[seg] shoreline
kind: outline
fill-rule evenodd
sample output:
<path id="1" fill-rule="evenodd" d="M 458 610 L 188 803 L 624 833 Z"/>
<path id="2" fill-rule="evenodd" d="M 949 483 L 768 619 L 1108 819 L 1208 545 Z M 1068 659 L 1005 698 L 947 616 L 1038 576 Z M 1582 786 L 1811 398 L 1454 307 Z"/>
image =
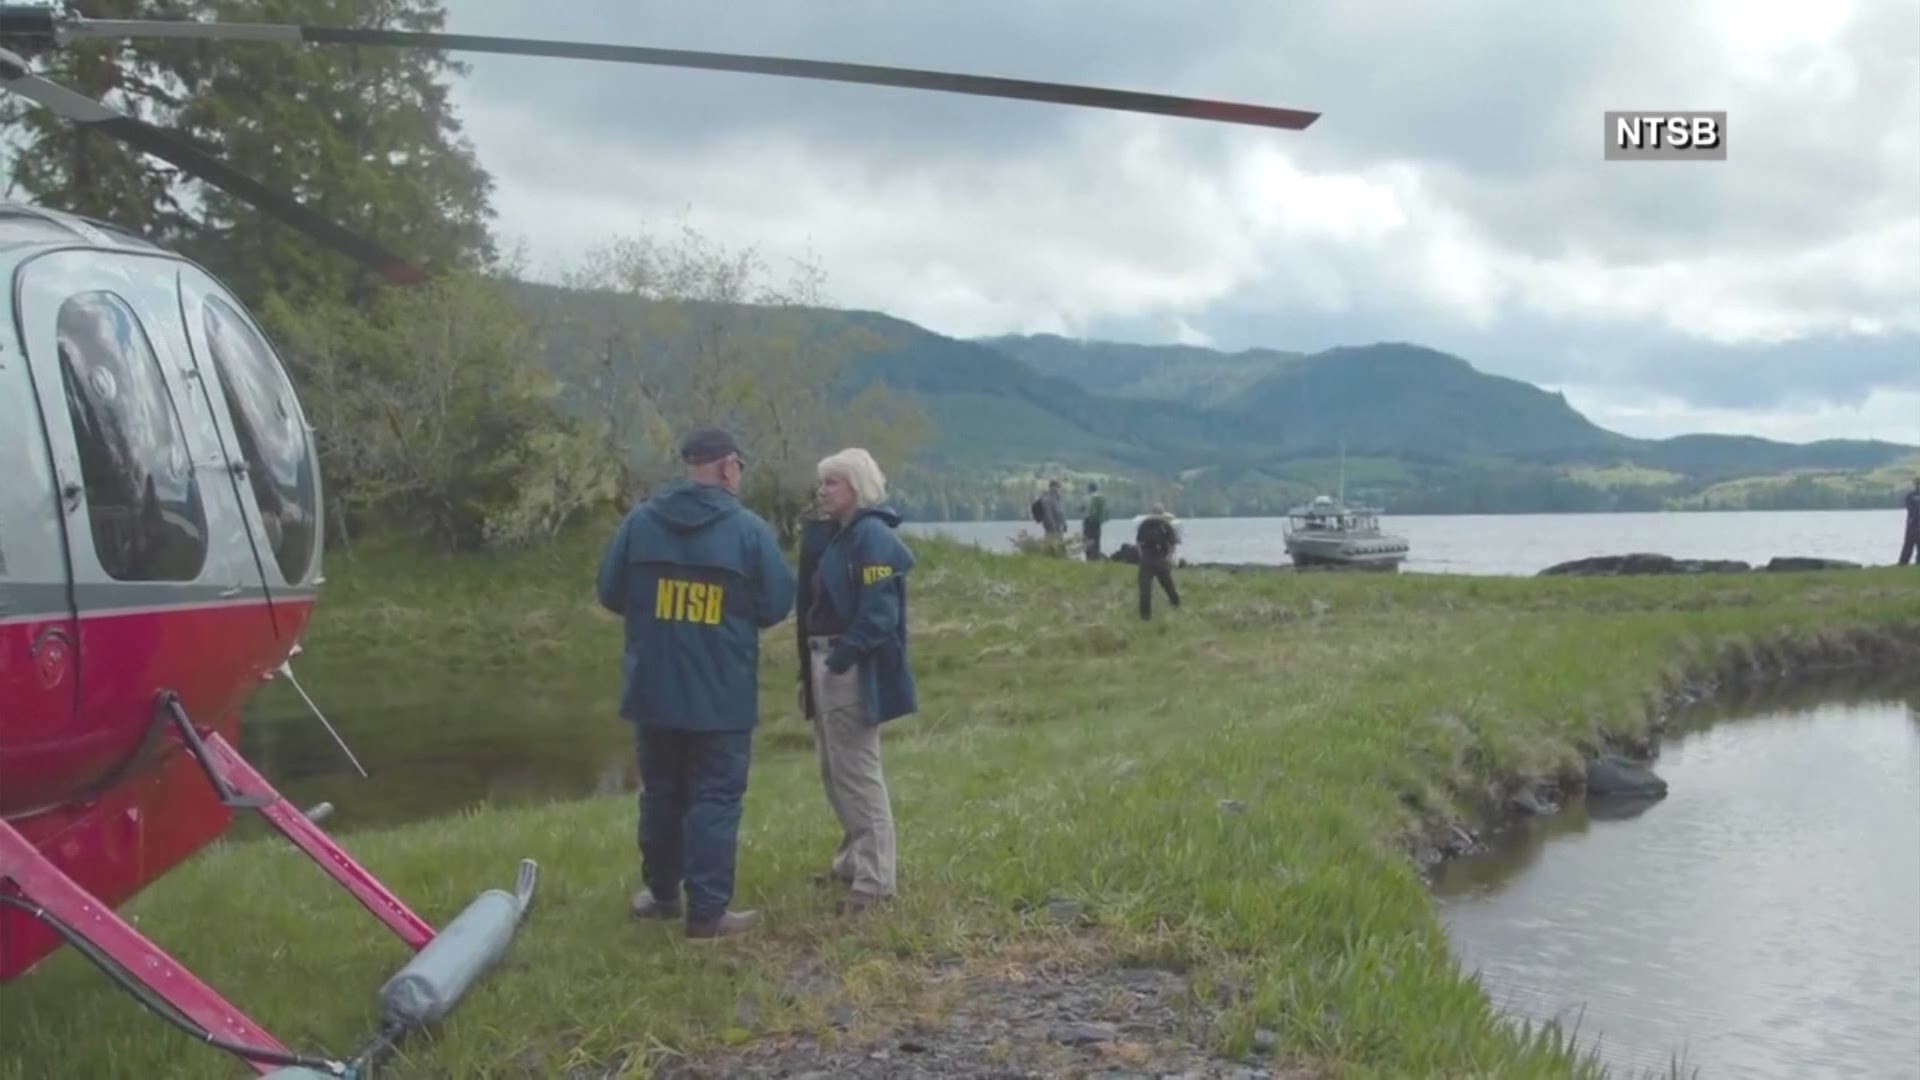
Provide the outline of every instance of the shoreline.
<path id="1" fill-rule="evenodd" d="M 1724 646 L 1719 661 L 1692 664 L 1650 693 L 1641 718 L 1646 736 L 1627 736 L 1607 731 L 1583 761 L 1588 764 L 1612 755 L 1650 769 L 1658 762 L 1661 741 L 1686 712 L 1719 704 L 1727 694 L 1764 693 L 1842 676 L 1890 675 L 1900 671 L 1920 671 L 1920 626 L 1884 631 L 1856 630 L 1842 646 L 1819 632 L 1784 632 L 1768 642 Z M 1482 852 L 1486 843 L 1524 820 L 1563 813 L 1575 800 L 1587 800 L 1585 772 L 1565 772 L 1548 776 L 1508 775 L 1494 780 L 1477 811 L 1465 820 L 1439 822 L 1407 840 L 1407 852 L 1426 877 L 1447 861 Z"/>

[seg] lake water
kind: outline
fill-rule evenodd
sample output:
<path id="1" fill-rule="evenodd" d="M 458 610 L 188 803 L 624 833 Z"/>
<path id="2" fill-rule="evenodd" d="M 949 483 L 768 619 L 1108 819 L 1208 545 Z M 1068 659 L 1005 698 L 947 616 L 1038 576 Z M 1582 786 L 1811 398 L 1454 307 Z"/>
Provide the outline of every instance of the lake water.
<path id="1" fill-rule="evenodd" d="M 1762 566 L 1774 556 L 1814 556 L 1878 566 L 1896 562 L 1904 528 L 1904 510 L 1858 511 L 1785 511 L 1506 515 L 1382 516 L 1382 529 L 1407 538 L 1411 550 L 1402 572 L 1486 575 L 1531 575 L 1556 563 L 1592 556 L 1650 552 L 1681 558 L 1736 559 Z M 1286 564 L 1283 518 L 1197 518 L 1181 520 L 1182 557 L 1194 562 Z M 910 534 L 942 534 L 992 551 L 1011 554 L 1011 538 L 1023 531 L 1038 535 L 1035 522 L 907 523 L 901 529 Z M 1109 553 L 1133 536 L 1133 520 L 1115 520 L 1106 526 L 1102 547 Z"/>
<path id="2" fill-rule="evenodd" d="M 1671 785 L 1665 800 L 1581 808 L 1529 822 L 1495 844 L 1493 853 L 1448 864 L 1435 877 L 1441 917 L 1465 970 L 1478 971 L 1491 1001 L 1514 1017 L 1563 1023 L 1617 1075 L 1665 1074 L 1672 1060 L 1704 1077 L 1920 1076 L 1920 733 L 1920 681 L 1800 693 L 1799 699 L 1717 710 L 1718 724 L 1668 739 L 1654 768 Z"/>

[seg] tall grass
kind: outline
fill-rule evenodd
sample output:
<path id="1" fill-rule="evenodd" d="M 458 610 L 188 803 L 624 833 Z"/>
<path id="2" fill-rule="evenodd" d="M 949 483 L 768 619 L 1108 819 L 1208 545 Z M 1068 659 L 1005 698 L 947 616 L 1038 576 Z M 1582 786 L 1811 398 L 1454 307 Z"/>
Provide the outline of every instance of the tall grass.
<path id="1" fill-rule="evenodd" d="M 513 953 L 434 1035 L 403 1048 L 399 1076 L 559 1075 L 578 1065 L 632 1070 L 748 1038 L 828 1030 L 839 1005 L 880 1020 L 939 1011 L 929 974 L 939 962 L 994 963 L 1012 954 L 1175 965 L 1189 972 L 1222 1051 L 1247 1054 L 1257 1028 L 1279 1034 L 1278 1057 L 1355 1075 L 1591 1076 L 1598 1067 L 1561 1032 L 1508 1025 L 1453 960 L 1409 848 L 1416 838 L 1480 813 L 1497 781 L 1573 775 L 1604 740 L 1645 735 L 1651 697 L 1689 670 L 1779 662 L 1786 648 L 1838 662 L 1870 660 L 1884 640 L 1916 640 L 1920 575 L 1891 570 L 1701 578 L 1492 580 L 1402 576 L 1185 573 L 1182 609 L 1136 618 L 1132 567 L 994 556 L 943 543 L 922 543 L 913 585 L 913 644 L 924 712 L 887 728 L 884 751 L 900 834 L 901 903 L 878 920 L 845 926 L 810 881 L 839 839 L 793 701 L 791 624 L 764 639 L 762 729 L 741 838 L 739 902 L 767 912 L 763 933 L 705 948 L 624 914 L 637 873 L 631 796 L 496 809 L 349 836 L 348 847 L 437 926 L 529 855 L 543 864 L 541 896 Z M 424 666 L 561 688 L 612 721 L 619 628 L 590 599 L 598 536 L 529 554 L 451 560 L 388 553 L 335 563 L 305 661 L 307 683 L 338 695 L 401 686 Z M 373 993 L 406 951 L 284 843 L 219 844 L 127 905 L 144 929 L 286 1041 L 344 1052 L 375 1024 Z M 0 1078 L 206 1076 L 226 1063 L 143 1013 L 68 952 L 0 993 Z M 1077 901 L 1085 925 L 1061 925 L 1049 901 Z"/>

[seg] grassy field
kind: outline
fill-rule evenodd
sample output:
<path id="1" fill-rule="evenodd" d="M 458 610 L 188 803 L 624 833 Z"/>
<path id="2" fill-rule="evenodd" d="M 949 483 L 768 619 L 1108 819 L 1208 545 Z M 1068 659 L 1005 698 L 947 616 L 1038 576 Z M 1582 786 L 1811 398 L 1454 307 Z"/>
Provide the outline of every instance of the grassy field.
<path id="1" fill-rule="evenodd" d="M 1490 785 L 1572 774 L 1605 737 L 1643 734 L 1651 700 L 1683 673 L 1804 655 L 1859 662 L 1886 636 L 1920 641 L 1920 574 L 1902 569 L 1655 579 L 1492 579 L 1194 572 L 1180 578 L 1186 606 L 1143 625 L 1134 614 L 1131 567 L 1003 557 L 925 543 L 913 582 L 913 640 L 925 711 L 888 728 L 885 753 L 900 835 L 902 902 L 875 922 L 843 926 L 812 884 L 838 837 L 793 700 L 791 625 L 766 636 L 762 732 L 743 826 L 738 903 L 765 911 L 765 930 L 751 940 L 700 946 L 624 913 L 637 876 L 630 795 L 496 811 L 349 836 L 349 849 L 438 926 L 483 888 L 508 885 L 519 857 L 541 862 L 541 895 L 513 953 L 434 1035 L 405 1045 L 397 1076 L 553 1075 L 624 1060 L 633 1076 L 676 1056 L 783 1033 L 824 1030 L 835 1009 L 852 1004 L 868 1023 L 938 1011 L 933 965 L 1074 957 L 1179 964 L 1220 1007 L 1226 1051 L 1246 1053 L 1256 1028 L 1278 1033 L 1276 1059 L 1346 1075 L 1567 1075 L 1580 1069 L 1549 1039 L 1516 1036 L 1456 968 L 1408 849 L 1416 837 L 1484 813 Z M 399 685 L 428 666 L 584 695 L 611 718 L 619 628 L 590 599 L 599 534 L 534 554 L 453 560 L 375 553 L 334 561 L 303 671 L 311 689 Z M 127 905 L 141 927 L 292 1045 L 347 1053 L 375 1023 L 374 992 L 406 951 L 287 845 L 243 842 L 210 849 Z M 202 1076 L 228 1063 L 147 1015 L 69 951 L 0 993 L 0 1078 Z M 1056 926 L 1048 899 L 1078 900 L 1092 927 Z M 807 992 L 787 992 L 802 965 L 819 974 Z"/>

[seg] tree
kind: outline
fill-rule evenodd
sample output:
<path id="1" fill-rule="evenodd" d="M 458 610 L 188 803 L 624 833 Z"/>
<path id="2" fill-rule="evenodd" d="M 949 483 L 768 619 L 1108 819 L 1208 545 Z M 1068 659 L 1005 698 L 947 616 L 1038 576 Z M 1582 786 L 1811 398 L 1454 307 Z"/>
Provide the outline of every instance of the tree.
<path id="1" fill-rule="evenodd" d="M 163 243 L 176 242 L 195 227 L 191 213 L 181 204 L 178 171 L 160 161 L 130 150 L 109 137 L 17 96 L 0 95 L 0 130 L 13 145 L 6 193 L 42 205 L 114 223 Z M 140 45 L 88 40 L 35 57 L 37 70 L 48 78 L 134 118 L 168 128 L 174 124 L 187 92 L 181 74 L 193 64 L 193 47 L 174 42 Z M 183 18 L 197 6 L 194 0 L 99 0 L 80 5 L 88 17 L 111 19 Z"/>
<path id="2" fill-rule="evenodd" d="M 488 231 L 492 182 L 476 159 L 448 100 L 448 81 L 468 70 L 439 51 L 413 48 L 298 48 L 266 43 L 225 43 L 203 49 L 195 62 L 196 92 L 178 115 L 180 128 L 242 171 L 298 197 L 314 210 L 437 272 L 472 270 L 490 263 L 495 253 Z M 253 303 L 267 296 L 365 298 L 371 288 L 370 273 L 217 189 L 206 189 L 191 250 Z M 224 22 L 271 21 L 403 31 L 440 31 L 446 16 L 440 0 L 202 0 L 195 7 Z"/>
<path id="3" fill-rule="evenodd" d="M 560 410 L 557 383 L 539 364 L 529 324 L 495 281 L 472 275 L 448 275 L 417 289 L 383 291 L 360 309 L 343 304 L 294 310 L 274 296 L 264 310 L 286 330 L 285 352 L 310 389 L 307 401 L 342 538 L 364 525 L 399 527 L 454 551 L 548 540 L 580 515 L 618 502 L 618 464 L 605 456 L 591 425 Z"/>
<path id="4" fill-rule="evenodd" d="M 643 486 L 658 483 L 674 469 L 677 438 L 693 425 L 718 424 L 734 429 L 751 458 L 742 496 L 791 544 L 812 495 L 815 462 L 843 446 L 863 445 L 886 467 L 903 461 L 929 437 L 931 422 L 917 403 L 879 384 L 850 396 L 843 392 L 851 365 L 879 342 L 838 312 L 826 310 L 823 270 L 814 262 L 798 260 L 786 280 L 774 280 L 755 248 L 729 249 L 683 223 L 674 243 L 646 234 L 619 237 L 594 250 L 563 278 L 568 286 L 617 301 L 575 310 L 569 338 L 588 354 L 555 357 L 591 389 L 602 430 Z"/>
<path id="5" fill-rule="evenodd" d="M 164 128 L 323 214 L 429 268 L 455 272 L 487 265 L 495 257 L 489 232 L 491 180 L 477 163 L 448 102 L 448 79 L 467 70 L 436 50 L 297 47 L 274 43 L 147 41 L 133 45 L 89 40 L 55 51 L 42 60 L 48 75 L 121 111 Z M 229 284 L 251 306 L 275 293 L 297 304 L 330 298 L 362 299 L 370 293 L 371 272 L 234 198 L 103 136 L 13 98 L 0 109 L 6 134 L 20 145 L 9 186 L 41 204 L 107 219 L 192 255 Z M 446 18 L 440 0 L 95 0 L 78 5 L 88 17 L 299 23 L 423 31 L 442 29 Z"/>

